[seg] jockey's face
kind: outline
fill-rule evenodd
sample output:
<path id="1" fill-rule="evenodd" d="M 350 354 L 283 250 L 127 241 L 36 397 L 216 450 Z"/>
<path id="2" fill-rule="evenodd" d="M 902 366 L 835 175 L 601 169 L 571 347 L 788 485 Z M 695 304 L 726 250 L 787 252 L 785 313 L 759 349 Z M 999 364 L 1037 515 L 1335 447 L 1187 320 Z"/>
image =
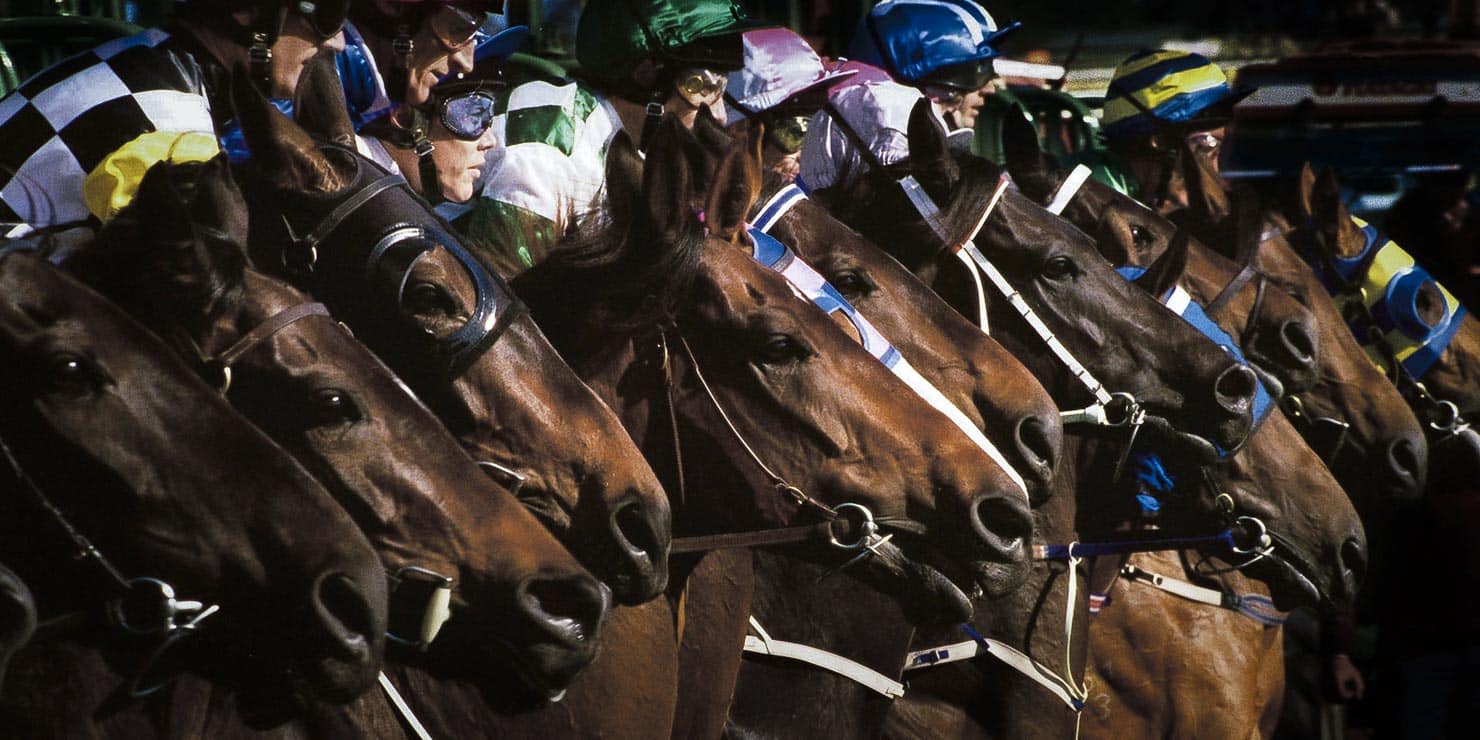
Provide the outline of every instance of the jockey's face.
<path id="1" fill-rule="evenodd" d="M 954 112 L 955 122 L 959 128 L 968 129 L 973 129 L 980 111 L 984 106 L 986 98 L 995 91 L 995 84 L 993 80 L 989 80 L 979 88 L 964 94 Z"/>
<path id="2" fill-rule="evenodd" d="M 475 186 L 485 162 L 487 152 L 498 144 L 492 126 L 479 139 L 471 141 L 454 136 L 442 123 L 439 117 L 433 116 L 430 138 L 435 147 L 432 153 L 442 194 L 448 201 L 463 203 L 473 198 Z"/>
<path id="3" fill-rule="evenodd" d="M 435 11 L 419 27 L 413 39 L 414 47 L 410 64 L 406 102 L 416 106 L 425 104 L 430 98 L 430 92 L 440 79 L 450 74 L 470 72 L 473 68 L 475 47 L 473 32 L 477 27 L 477 19 L 464 11 L 444 5 Z"/>
<path id="4" fill-rule="evenodd" d="M 342 30 L 327 38 L 316 31 L 306 19 L 297 13 L 289 13 L 277 41 L 272 45 L 271 78 L 272 86 L 271 97 L 292 99 L 305 64 L 321 53 L 334 53 L 344 49 L 345 44 Z"/>

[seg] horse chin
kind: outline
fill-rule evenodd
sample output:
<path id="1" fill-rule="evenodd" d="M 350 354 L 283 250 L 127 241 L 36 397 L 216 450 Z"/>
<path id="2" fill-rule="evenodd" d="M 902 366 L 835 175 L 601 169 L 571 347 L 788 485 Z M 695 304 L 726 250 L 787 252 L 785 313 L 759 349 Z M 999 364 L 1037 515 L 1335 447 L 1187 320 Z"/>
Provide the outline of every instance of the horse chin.
<path id="1" fill-rule="evenodd" d="M 538 642 L 520 646 L 501 638 L 485 635 L 479 641 L 457 640 L 433 648 L 438 662 L 445 666 L 449 663 L 456 664 L 456 672 L 462 676 L 479 683 L 489 679 L 501 685 L 516 683 L 537 703 L 559 701 L 574 678 L 596 658 L 597 643 L 590 639 L 577 648 L 552 643 Z"/>
<path id="2" fill-rule="evenodd" d="M 910 622 L 918 626 L 959 623 L 968 620 L 973 613 L 972 598 L 980 593 L 980 587 L 973 584 L 963 588 L 941 570 L 909 557 L 895 544 L 887 542 L 876 547 L 876 554 L 865 561 L 858 574 L 864 581 L 895 598 L 900 604 Z"/>
<path id="3" fill-rule="evenodd" d="M 1285 556 L 1261 559 L 1258 563 L 1248 569 L 1250 575 L 1258 578 L 1269 588 L 1270 597 L 1276 608 L 1286 612 L 1299 607 L 1307 607 L 1328 609 L 1335 606 L 1330 596 L 1309 577 L 1302 568 L 1293 563 Z"/>
<path id="4" fill-rule="evenodd" d="M 302 666 L 302 675 L 312 696 L 317 699 L 336 704 L 348 704 L 367 690 L 375 683 L 377 661 L 370 663 L 357 660 L 349 661 L 326 657 Z"/>

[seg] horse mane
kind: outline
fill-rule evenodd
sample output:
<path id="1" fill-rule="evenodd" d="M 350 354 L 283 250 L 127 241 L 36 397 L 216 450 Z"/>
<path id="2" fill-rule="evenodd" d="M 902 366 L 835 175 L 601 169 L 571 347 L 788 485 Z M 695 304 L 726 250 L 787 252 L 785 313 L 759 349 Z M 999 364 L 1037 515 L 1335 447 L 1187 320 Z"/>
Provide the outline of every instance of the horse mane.
<path id="1" fill-rule="evenodd" d="M 236 307 L 241 300 L 247 259 L 244 247 L 217 218 L 211 223 L 202 222 L 203 211 L 212 213 L 207 186 L 216 177 L 227 177 L 224 162 L 160 163 L 151 167 L 142 180 L 135 199 L 106 224 L 93 240 L 67 262 L 67 267 L 78 277 L 153 326 L 178 324 L 195 334 Z"/>

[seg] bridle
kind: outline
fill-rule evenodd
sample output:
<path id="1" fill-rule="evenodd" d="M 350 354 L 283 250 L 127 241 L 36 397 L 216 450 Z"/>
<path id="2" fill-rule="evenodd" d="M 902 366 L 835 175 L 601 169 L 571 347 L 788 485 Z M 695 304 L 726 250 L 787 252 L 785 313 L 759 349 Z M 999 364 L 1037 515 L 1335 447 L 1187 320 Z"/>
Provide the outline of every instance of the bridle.
<path id="1" fill-rule="evenodd" d="M 339 315 L 361 335 L 375 335 L 391 344 L 406 344 L 404 333 L 396 334 L 402 322 L 398 309 L 407 281 L 417 262 L 439 248 L 446 250 L 466 272 L 476 288 L 472 316 L 459 328 L 444 338 L 415 337 L 418 342 L 430 339 L 432 346 L 414 354 L 426 366 L 419 369 L 446 382 L 461 376 L 527 310 L 499 276 L 486 268 L 441 219 L 418 198 L 400 175 L 383 171 L 349 150 L 325 145 L 322 153 L 351 161 L 358 167 L 351 194 L 308 229 L 295 229 L 285 213 L 282 220 L 290 237 L 280 255 L 285 268 L 307 281 L 310 291 L 335 306 Z M 375 294 L 375 279 L 385 260 L 394 255 L 409 259 L 399 281 L 395 304 L 387 306 L 384 296 Z"/>
<path id="2" fill-rule="evenodd" d="M 389 581 L 388 598 L 393 607 L 400 601 L 411 601 L 413 607 L 392 614 L 402 613 L 415 615 L 404 620 L 405 624 L 388 626 L 386 637 L 393 642 L 425 652 L 450 616 L 450 603 L 455 581 L 452 577 L 430 569 L 412 565 L 407 565 L 386 573 Z M 297 322 L 313 317 L 321 317 L 332 322 L 339 329 L 349 331 L 341 323 L 334 321 L 327 307 L 322 303 L 306 302 L 293 305 L 275 313 L 254 327 L 223 351 L 208 357 L 202 356 L 202 365 L 219 379 L 219 392 L 224 396 L 228 393 L 232 380 L 232 367 L 250 352 Z"/>
<path id="3" fill-rule="evenodd" d="M 1351 258 L 1338 258 L 1333 248 L 1326 244 L 1326 235 L 1310 219 L 1303 230 L 1296 229 L 1291 240 L 1337 303 L 1353 334 L 1427 427 L 1432 444 L 1442 444 L 1471 428 L 1454 402 L 1434 396 L 1421 379 L 1443 351 L 1461 323 L 1465 309 L 1425 271 L 1414 263 L 1405 268 L 1391 265 L 1405 258 L 1411 264 L 1412 258 L 1375 228 L 1355 219 L 1367 239 L 1361 254 Z M 1393 288 L 1402 289 L 1405 278 L 1414 295 L 1425 282 L 1432 282 L 1439 290 L 1446 311 L 1443 328 L 1433 328 L 1421 343 L 1393 324 L 1402 324 L 1385 305 Z M 1373 285 L 1373 269 L 1380 262 L 1390 272 L 1384 285 Z M 1406 353 L 1398 347 L 1394 338 L 1401 334 L 1409 347 Z M 1379 318 L 1375 311 L 1380 305 L 1386 320 Z"/>
<path id="4" fill-rule="evenodd" d="M 851 558 L 829 572 L 834 573 L 860 563 L 878 553 L 878 548 L 889 542 L 894 534 L 880 534 L 879 525 L 916 529 L 920 526 L 905 518 L 877 517 L 863 504 L 847 503 L 831 506 L 809 495 L 769 467 L 733 422 L 708 383 L 686 339 L 674 326 L 659 328 L 656 346 L 673 434 L 672 440 L 681 501 L 684 487 L 681 442 L 673 393 L 674 387 L 669 335 L 672 334 L 684 356 L 703 396 L 718 414 L 724 425 L 776 492 L 819 519 L 821 523 L 744 532 L 673 538 L 670 554 L 702 552 L 718 549 L 756 547 L 819 540 L 843 552 Z"/>
<path id="5" fill-rule="evenodd" d="M 203 622 L 222 610 L 218 604 L 178 598 L 176 589 L 168 581 L 150 576 L 126 577 L 65 515 L 28 474 L 6 440 L 0 435 L 0 453 L 4 457 L 7 471 L 19 490 L 23 492 L 55 523 L 74 551 L 73 560 L 86 564 L 103 577 L 107 594 L 101 601 L 103 624 L 114 629 L 127 639 L 153 642 L 138 665 L 130 673 L 126 685 L 129 697 L 135 699 L 147 697 L 172 682 L 176 674 L 150 676 L 153 669 L 170 649 L 199 632 Z M 41 632 L 53 632 L 87 621 L 87 614 L 72 614 L 51 619 L 41 626 Z"/>

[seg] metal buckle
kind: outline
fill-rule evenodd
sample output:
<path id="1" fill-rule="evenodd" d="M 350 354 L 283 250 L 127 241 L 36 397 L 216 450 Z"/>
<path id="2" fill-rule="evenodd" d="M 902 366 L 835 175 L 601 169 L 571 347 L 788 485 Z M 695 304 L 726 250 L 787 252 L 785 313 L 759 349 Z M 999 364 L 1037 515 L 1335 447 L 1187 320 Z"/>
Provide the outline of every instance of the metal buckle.
<path id="1" fill-rule="evenodd" d="M 645 116 L 657 118 L 663 116 L 665 112 L 665 108 L 663 103 L 655 102 L 648 102 L 645 107 Z"/>
<path id="2" fill-rule="evenodd" d="M 1256 546 L 1247 548 L 1239 546 L 1236 539 L 1230 540 L 1230 548 L 1234 553 L 1243 555 L 1260 554 L 1272 546 L 1272 538 L 1268 533 L 1266 526 L 1260 519 L 1249 516 L 1240 516 L 1235 520 L 1232 528 L 1236 533 L 1249 525 L 1253 525 L 1253 539 Z"/>
<path id="3" fill-rule="evenodd" d="M 894 534 L 879 536 L 878 527 L 869 509 L 862 505 L 854 503 L 844 503 L 834 507 L 839 519 L 847 519 L 847 512 L 856 512 L 858 517 L 857 527 L 860 534 L 856 542 L 848 543 L 840 542 L 830 523 L 827 532 L 829 544 L 841 550 L 858 553 L 841 565 L 823 574 L 823 578 L 846 569 L 869 557 L 879 554 L 877 548 L 890 541 Z"/>
<path id="4" fill-rule="evenodd" d="M 219 606 L 207 605 L 199 601 L 177 599 L 175 589 L 169 584 L 156 578 L 140 577 L 128 581 L 128 591 L 107 603 L 107 612 L 111 621 L 126 632 L 140 636 L 165 636 L 180 630 L 194 630 L 200 621 L 219 611 Z M 180 622 L 181 617 L 189 617 L 188 621 Z"/>
<path id="5" fill-rule="evenodd" d="M 402 637 L 387 629 L 386 638 L 396 643 L 414 648 L 421 652 L 426 652 L 450 616 L 451 596 L 455 581 L 451 577 L 421 566 L 404 566 L 387 576 L 392 582 L 390 598 L 394 600 L 396 592 L 407 582 L 417 582 L 432 587 L 422 611 L 416 639 Z"/>

